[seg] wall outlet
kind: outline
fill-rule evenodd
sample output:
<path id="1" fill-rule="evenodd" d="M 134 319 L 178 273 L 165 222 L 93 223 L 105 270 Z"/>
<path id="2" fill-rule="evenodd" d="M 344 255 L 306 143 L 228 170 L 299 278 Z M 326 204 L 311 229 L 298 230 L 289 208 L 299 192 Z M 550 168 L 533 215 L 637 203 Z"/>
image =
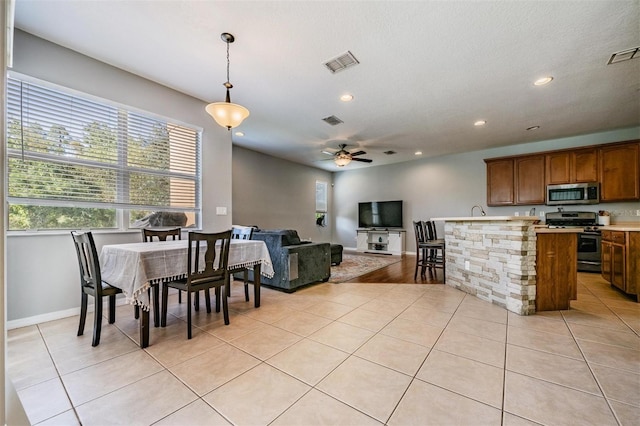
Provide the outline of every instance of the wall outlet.
<path id="1" fill-rule="evenodd" d="M 464 266 L 465 266 L 465 270 L 470 270 L 470 261 L 466 260 Z"/>

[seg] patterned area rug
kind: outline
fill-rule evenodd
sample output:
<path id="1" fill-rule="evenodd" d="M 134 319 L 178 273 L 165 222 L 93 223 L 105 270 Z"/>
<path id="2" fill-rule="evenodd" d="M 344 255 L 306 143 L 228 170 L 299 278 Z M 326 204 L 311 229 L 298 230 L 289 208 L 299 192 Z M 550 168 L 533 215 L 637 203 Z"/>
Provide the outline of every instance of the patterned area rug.
<path id="1" fill-rule="evenodd" d="M 401 261 L 400 256 L 372 255 L 364 255 L 343 253 L 343 259 L 340 265 L 336 266 L 331 266 L 331 276 L 328 282 L 337 283 L 348 281 L 354 278 L 397 262 Z"/>

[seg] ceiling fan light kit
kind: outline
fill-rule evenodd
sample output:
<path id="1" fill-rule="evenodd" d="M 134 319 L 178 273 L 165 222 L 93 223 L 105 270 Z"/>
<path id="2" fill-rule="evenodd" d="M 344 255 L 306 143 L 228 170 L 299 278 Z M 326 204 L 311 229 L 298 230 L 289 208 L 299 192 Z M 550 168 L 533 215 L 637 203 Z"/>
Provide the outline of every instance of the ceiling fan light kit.
<path id="1" fill-rule="evenodd" d="M 334 153 L 327 151 L 322 151 L 324 154 L 333 156 L 334 163 L 339 167 L 343 167 L 349 164 L 353 161 L 370 163 L 373 161 L 371 159 L 357 158 L 355 157 L 366 154 L 366 151 L 359 150 L 354 152 L 350 152 L 345 149 L 347 145 L 345 144 L 340 144 L 338 151 Z"/>
<path id="2" fill-rule="evenodd" d="M 221 127 L 225 127 L 229 130 L 240 125 L 250 114 L 248 109 L 238 104 L 231 103 L 230 96 L 230 90 L 234 86 L 230 83 L 229 72 L 230 63 L 229 56 L 229 44 L 234 42 L 235 39 L 233 35 L 229 33 L 221 33 L 221 40 L 227 44 L 227 81 L 223 84 L 226 89 L 226 98 L 224 102 L 219 102 L 208 104 L 205 109 Z"/>

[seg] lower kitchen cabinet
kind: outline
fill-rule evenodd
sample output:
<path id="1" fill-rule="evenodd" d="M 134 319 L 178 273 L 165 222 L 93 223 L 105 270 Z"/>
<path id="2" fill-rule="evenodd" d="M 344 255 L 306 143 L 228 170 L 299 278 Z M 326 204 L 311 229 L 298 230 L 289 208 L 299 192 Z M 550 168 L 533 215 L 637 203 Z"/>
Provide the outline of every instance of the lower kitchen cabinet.
<path id="1" fill-rule="evenodd" d="M 570 300 L 575 300 L 577 296 L 577 233 L 538 233 L 536 247 L 536 311 L 563 310 L 569 309 Z"/>
<path id="2" fill-rule="evenodd" d="M 619 231 L 602 230 L 602 277 L 613 285 L 626 293 L 638 296 L 640 292 L 640 232 L 628 231 Z"/>

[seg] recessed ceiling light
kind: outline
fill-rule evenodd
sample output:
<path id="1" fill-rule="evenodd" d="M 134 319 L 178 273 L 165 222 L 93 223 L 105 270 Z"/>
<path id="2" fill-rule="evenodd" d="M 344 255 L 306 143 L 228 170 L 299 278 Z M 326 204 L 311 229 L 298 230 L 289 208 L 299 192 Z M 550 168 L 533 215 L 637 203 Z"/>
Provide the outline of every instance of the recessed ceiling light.
<path id="1" fill-rule="evenodd" d="M 540 78 L 534 82 L 534 85 L 537 86 L 541 86 L 545 85 L 549 83 L 553 80 L 553 77 L 549 76 L 545 76 L 547 77 Z"/>
<path id="2" fill-rule="evenodd" d="M 417 151 L 413 154 L 417 156 L 418 156 L 423 154 L 422 151 Z"/>
<path id="3" fill-rule="evenodd" d="M 536 130 L 540 128 L 540 126 L 536 125 L 534 126 L 533 126 L 526 128 L 527 131 Z"/>
<path id="4" fill-rule="evenodd" d="M 487 123 L 486 120 L 479 120 L 474 123 L 474 126 L 483 126 Z"/>
<path id="5" fill-rule="evenodd" d="M 244 136 L 244 133 L 240 131 L 236 131 L 238 132 L 235 132 L 235 135 L 240 137 Z"/>
<path id="6" fill-rule="evenodd" d="M 349 102 L 353 100 L 353 95 L 349 94 L 345 94 L 340 97 L 341 102 L 342 101 L 345 102 Z"/>

